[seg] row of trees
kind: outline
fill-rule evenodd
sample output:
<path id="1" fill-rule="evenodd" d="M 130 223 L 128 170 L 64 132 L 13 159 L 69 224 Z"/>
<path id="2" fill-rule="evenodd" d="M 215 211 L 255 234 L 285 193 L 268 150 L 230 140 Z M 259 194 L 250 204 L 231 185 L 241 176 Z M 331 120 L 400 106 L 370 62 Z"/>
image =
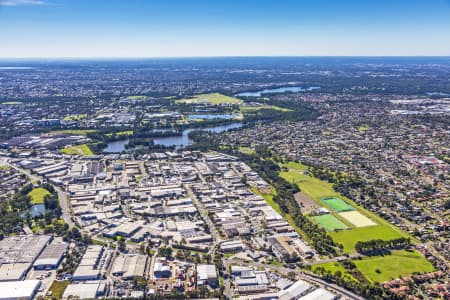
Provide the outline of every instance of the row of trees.
<path id="1" fill-rule="evenodd" d="M 401 237 L 401 238 L 389 240 L 384 240 L 378 239 L 366 241 L 358 241 L 355 245 L 355 249 L 360 253 L 367 255 L 376 255 L 387 252 L 391 249 L 402 249 L 411 246 L 411 242 L 410 238 Z"/>

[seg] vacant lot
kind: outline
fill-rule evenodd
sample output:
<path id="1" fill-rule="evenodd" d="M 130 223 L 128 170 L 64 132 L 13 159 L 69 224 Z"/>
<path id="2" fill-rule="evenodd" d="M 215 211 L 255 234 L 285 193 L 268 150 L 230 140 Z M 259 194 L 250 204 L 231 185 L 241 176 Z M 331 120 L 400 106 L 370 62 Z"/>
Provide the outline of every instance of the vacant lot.
<path id="1" fill-rule="evenodd" d="M 347 211 L 351 211 L 355 209 L 350 205 L 348 204 L 344 201 L 339 198 L 335 197 L 333 198 L 324 198 L 323 197 L 322 202 L 335 211 L 340 212 Z"/>
<path id="2" fill-rule="evenodd" d="M 176 103 L 189 103 L 196 104 L 203 103 L 216 105 L 227 104 L 238 104 L 243 103 L 243 101 L 239 99 L 221 94 L 219 93 L 213 93 L 209 94 L 201 94 L 191 97 L 193 98 L 188 98 L 176 100 Z"/>
<path id="3" fill-rule="evenodd" d="M 416 251 L 406 251 L 402 250 L 400 251 L 393 251 L 391 255 L 384 256 L 368 257 L 361 260 L 353 260 L 356 266 L 366 279 L 374 283 L 377 282 L 383 282 L 398 278 L 401 276 L 409 276 L 415 273 L 426 273 L 435 270 L 431 263 L 424 258 L 421 254 Z"/>
<path id="4" fill-rule="evenodd" d="M 43 204 L 45 196 L 50 195 L 51 195 L 49 191 L 47 189 L 43 188 L 35 188 L 30 192 L 28 194 L 31 198 L 31 204 Z"/>
<path id="5" fill-rule="evenodd" d="M 303 214 L 307 215 L 311 213 L 311 211 L 320 207 L 316 202 L 302 192 L 300 192 L 295 194 L 295 198 L 297 202 L 300 206 Z"/>
<path id="6" fill-rule="evenodd" d="M 73 155 L 79 155 L 83 156 L 88 155 L 93 155 L 93 153 L 89 146 L 85 144 L 83 144 L 81 145 L 65 147 L 60 151 L 64 154 Z"/>
<path id="7" fill-rule="evenodd" d="M 345 211 L 347 212 L 343 212 L 339 213 L 339 217 L 340 216 L 347 220 L 352 224 L 357 227 L 361 227 L 372 226 L 376 225 L 376 223 L 370 219 L 359 212 L 357 211 Z"/>
<path id="8" fill-rule="evenodd" d="M 70 281 L 54 281 L 48 290 L 52 292 L 52 296 L 50 296 L 54 299 L 62 299 L 62 296 L 66 288 L 70 283 Z"/>
<path id="9" fill-rule="evenodd" d="M 339 229 L 346 229 L 347 227 L 346 225 L 332 215 L 330 214 L 326 214 L 324 215 L 311 217 L 314 221 L 318 223 L 328 231 L 333 231 Z"/>

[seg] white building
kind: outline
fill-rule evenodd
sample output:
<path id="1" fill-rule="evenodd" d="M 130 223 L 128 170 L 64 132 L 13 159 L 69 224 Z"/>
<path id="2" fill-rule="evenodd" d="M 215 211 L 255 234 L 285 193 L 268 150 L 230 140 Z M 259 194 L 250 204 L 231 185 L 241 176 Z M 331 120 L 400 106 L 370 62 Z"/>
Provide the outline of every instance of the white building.
<path id="1" fill-rule="evenodd" d="M 201 285 L 202 284 L 207 284 L 211 286 L 216 286 L 218 283 L 218 278 L 215 265 L 199 264 L 197 266 L 197 284 Z"/>
<path id="2" fill-rule="evenodd" d="M 33 299 L 37 292 L 41 284 L 39 280 L 25 280 L 23 281 L 18 281 L 0 282 L 0 300 L 29 300 Z"/>

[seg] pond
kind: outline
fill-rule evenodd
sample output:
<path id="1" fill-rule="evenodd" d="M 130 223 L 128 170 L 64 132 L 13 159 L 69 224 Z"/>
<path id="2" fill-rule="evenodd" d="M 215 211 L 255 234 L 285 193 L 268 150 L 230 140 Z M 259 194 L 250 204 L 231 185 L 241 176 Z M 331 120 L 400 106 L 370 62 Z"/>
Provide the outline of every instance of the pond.
<path id="1" fill-rule="evenodd" d="M 44 204 L 35 204 L 34 206 L 33 204 L 30 210 L 30 213 L 31 217 L 35 217 L 40 215 L 44 215 L 46 210 Z"/>
<path id="2" fill-rule="evenodd" d="M 110 142 L 108 143 L 106 148 L 102 151 L 105 153 L 121 153 L 121 152 L 126 150 L 125 146 L 129 143 L 129 140 L 127 139 L 123 140 L 121 140 Z"/>
<path id="3" fill-rule="evenodd" d="M 321 88 L 319 87 L 311 87 L 305 88 L 298 86 L 291 86 L 289 87 L 283 87 L 270 89 L 266 89 L 254 92 L 242 92 L 235 95 L 235 96 L 248 97 L 260 97 L 264 94 L 272 94 L 290 92 L 300 92 L 311 91 L 316 90 Z"/>

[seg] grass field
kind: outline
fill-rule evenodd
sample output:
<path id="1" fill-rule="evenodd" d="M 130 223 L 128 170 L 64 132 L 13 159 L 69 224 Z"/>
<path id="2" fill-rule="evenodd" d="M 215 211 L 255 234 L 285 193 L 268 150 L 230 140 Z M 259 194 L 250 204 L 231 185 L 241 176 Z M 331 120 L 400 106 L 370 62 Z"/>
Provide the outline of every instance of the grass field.
<path id="1" fill-rule="evenodd" d="M 369 130 L 369 128 L 365 126 L 361 126 L 357 128 L 359 129 L 358 130 L 362 132 Z"/>
<path id="2" fill-rule="evenodd" d="M 118 136 L 129 136 L 133 135 L 134 132 L 131 130 L 127 131 L 123 131 L 115 132 L 115 135 Z M 112 137 L 113 133 L 108 133 L 104 135 L 107 137 Z"/>
<path id="3" fill-rule="evenodd" d="M 43 188 L 35 188 L 30 192 L 28 194 L 31 198 L 31 204 L 43 204 L 45 196 L 50 195 L 51 195 L 49 191 L 47 189 Z"/>
<path id="4" fill-rule="evenodd" d="M 350 211 L 354 210 L 354 208 L 350 205 L 348 204 L 344 201 L 339 198 L 335 197 L 331 198 L 325 198 L 321 199 L 322 202 L 335 211 L 339 212 Z"/>
<path id="5" fill-rule="evenodd" d="M 82 155 L 80 156 L 92 155 L 94 154 L 87 144 L 83 144 L 81 145 L 73 146 L 69 146 L 62 149 L 61 148 L 61 153 L 71 155 Z"/>
<path id="6" fill-rule="evenodd" d="M 350 280 L 357 281 L 352 274 L 351 274 L 345 269 L 341 263 L 337 262 L 327 262 L 329 263 L 324 263 L 312 265 L 311 271 L 315 272 L 319 267 L 323 268 L 327 271 L 329 271 L 333 274 L 334 274 L 338 271 L 340 271 L 342 275 L 342 277 L 346 279 L 346 280 Z"/>
<path id="7" fill-rule="evenodd" d="M 378 225 L 375 222 L 370 219 L 359 212 L 357 211 L 345 211 L 347 212 L 343 212 L 339 213 L 339 217 L 340 216 L 347 220 L 356 227 L 362 227 Z"/>
<path id="8" fill-rule="evenodd" d="M 134 100 L 143 100 L 148 98 L 147 96 L 141 95 L 130 95 L 132 96 L 127 96 L 127 99 Z"/>
<path id="9" fill-rule="evenodd" d="M 337 229 L 345 229 L 348 227 L 347 226 L 331 214 L 326 214 L 324 215 L 311 217 L 314 221 L 318 223 L 328 231 L 333 231 Z"/>
<path id="10" fill-rule="evenodd" d="M 240 110 L 242 113 L 251 112 L 257 111 L 263 109 L 268 109 L 280 111 L 284 112 L 288 112 L 292 110 L 289 109 L 271 105 L 253 105 L 251 106 L 242 106 L 241 105 Z"/>
<path id="11" fill-rule="evenodd" d="M 3 102 L 0 104 L 7 105 L 17 105 L 22 104 L 22 102 L 16 101 L 6 101 L 8 102 Z"/>
<path id="12" fill-rule="evenodd" d="M 330 232 L 330 236 L 332 237 L 335 242 L 342 244 L 346 253 L 351 253 L 355 252 L 355 244 L 359 241 L 367 241 L 377 239 L 386 240 L 390 240 L 399 238 L 404 237 L 410 237 L 405 233 L 398 231 L 387 225 L 378 225 L 376 226 L 362 227 L 356 228 L 352 228 L 348 230 L 344 230 L 336 232 Z"/>
<path id="13" fill-rule="evenodd" d="M 241 146 L 238 148 L 240 152 L 248 154 L 255 154 L 256 152 L 255 150 L 248 147 L 243 147 Z"/>
<path id="14" fill-rule="evenodd" d="M 70 281 L 53 281 L 52 285 L 50 286 L 49 291 L 52 291 L 52 295 L 51 298 L 58 299 L 62 299 L 62 298 L 64 291 L 66 288 L 70 283 Z"/>
<path id="15" fill-rule="evenodd" d="M 63 134 L 76 135 L 80 135 L 84 136 L 89 133 L 95 132 L 98 130 L 90 129 L 86 129 L 82 130 L 62 130 L 50 131 L 49 134 Z"/>
<path id="16" fill-rule="evenodd" d="M 406 233 L 375 214 L 357 205 L 349 199 L 334 191 L 331 184 L 304 173 L 308 167 L 300 163 L 290 162 L 281 166 L 289 169 L 285 172 L 280 172 L 280 176 L 284 178 L 289 182 L 297 184 L 304 194 L 305 194 L 322 206 L 321 198 L 329 198 L 336 197 L 342 199 L 349 204 L 359 212 L 379 225 L 374 226 L 362 227 L 356 228 L 352 227 L 350 222 L 337 214 L 333 213 L 335 217 L 345 224 L 352 228 L 329 233 L 335 242 L 343 245 L 346 253 L 355 253 L 355 244 L 359 241 L 366 241 L 374 239 L 390 240 L 402 237 L 410 237 L 414 243 L 418 241 Z"/>
<path id="17" fill-rule="evenodd" d="M 87 118 L 87 114 L 80 114 L 76 115 L 69 115 L 64 117 L 63 120 L 66 121 L 77 121 Z"/>
<path id="18" fill-rule="evenodd" d="M 194 96 L 191 98 L 180 99 L 175 101 L 177 103 L 193 103 L 191 104 L 206 103 L 215 105 L 226 104 L 239 104 L 243 103 L 243 101 L 239 99 L 221 94 L 219 93 L 212 93 L 208 94 L 201 94 Z"/>
<path id="19" fill-rule="evenodd" d="M 424 273 L 433 271 L 434 269 L 431 263 L 426 260 L 421 254 L 416 251 L 407 251 L 401 250 L 399 251 L 393 251 L 392 255 L 371 257 L 364 258 L 361 260 L 354 260 L 355 264 L 364 277 L 371 282 L 383 282 L 398 278 L 401 276 L 409 276 L 415 273 Z"/>

